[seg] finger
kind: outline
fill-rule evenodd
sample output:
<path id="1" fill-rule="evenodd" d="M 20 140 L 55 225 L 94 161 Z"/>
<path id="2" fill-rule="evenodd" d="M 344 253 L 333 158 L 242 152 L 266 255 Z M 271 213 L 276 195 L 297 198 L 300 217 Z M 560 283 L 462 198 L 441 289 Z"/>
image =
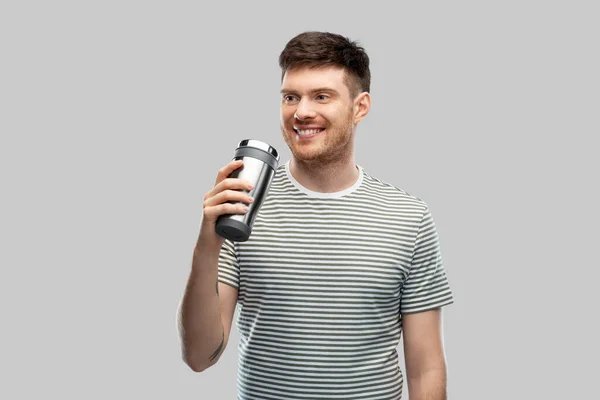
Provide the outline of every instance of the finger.
<path id="1" fill-rule="evenodd" d="M 253 188 L 252 184 L 248 181 L 244 179 L 238 178 L 226 178 L 215 186 L 205 195 L 204 200 L 215 196 L 221 192 L 228 190 L 249 191 Z"/>
<path id="2" fill-rule="evenodd" d="M 204 202 L 204 208 L 212 207 L 228 202 L 242 202 L 248 204 L 253 203 L 253 197 L 246 193 L 236 190 L 225 190 L 211 197 L 207 198 Z"/>
<path id="3" fill-rule="evenodd" d="M 243 165 L 243 161 L 241 160 L 232 160 L 232 161 L 220 169 L 218 172 L 215 184 L 216 185 L 225 179 L 234 171 L 239 168 Z"/>
<path id="4" fill-rule="evenodd" d="M 248 207 L 242 204 L 223 203 L 215 206 L 206 208 L 204 211 L 204 218 L 211 221 L 216 221 L 220 215 L 229 214 L 244 214 L 248 211 Z"/>

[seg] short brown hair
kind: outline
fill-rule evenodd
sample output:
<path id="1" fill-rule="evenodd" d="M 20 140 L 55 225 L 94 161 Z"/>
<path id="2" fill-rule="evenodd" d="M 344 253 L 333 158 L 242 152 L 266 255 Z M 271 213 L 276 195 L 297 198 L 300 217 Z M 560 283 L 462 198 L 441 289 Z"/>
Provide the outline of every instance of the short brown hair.
<path id="1" fill-rule="evenodd" d="M 279 56 L 279 65 L 282 70 L 281 80 L 288 70 L 299 67 L 339 66 L 345 69 L 347 78 L 346 82 L 352 98 L 361 92 L 370 92 L 370 79 L 369 58 L 364 49 L 356 42 L 335 33 L 308 31 L 297 35 L 289 41 Z"/>

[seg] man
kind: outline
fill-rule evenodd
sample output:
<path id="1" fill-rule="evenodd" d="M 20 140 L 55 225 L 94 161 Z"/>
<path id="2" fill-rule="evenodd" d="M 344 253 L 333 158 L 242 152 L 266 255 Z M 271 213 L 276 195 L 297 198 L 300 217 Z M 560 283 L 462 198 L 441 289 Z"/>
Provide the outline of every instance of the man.
<path id="1" fill-rule="evenodd" d="M 406 376 L 411 399 L 446 399 L 446 370 L 442 332 L 441 307 L 454 301 L 442 264 L 438 236 L 426 202 L 372 176 L 354 161 L 354 143 L 357 125 L 370 112 L 370 60 L 362 47 L 337 34 L 305 31 L 288 42 L 279 59 L 282 70 L 281 101 L 281 132 L 294 157 L 277 169 L 269 191 L 259 211 L 249 241 L 234 243 L 215 234 L 215 222 L 220 214 L 245 212 L 237 202 L 250 203 L 248 181 L 226 177 L 242 164 L 231 162 L 219 171 L 214 188 L 205 195 L 203 219 L 191 271 L 179 314 L 183 358 L 192 369 L 199 372 L 215 364 L 227 345 L 236 303 L 241 305 L 238 327 L 240 332 L 238 383 L 238 399 L 401 399 L 404 381 L 396 350 L 403 330 Z"/>

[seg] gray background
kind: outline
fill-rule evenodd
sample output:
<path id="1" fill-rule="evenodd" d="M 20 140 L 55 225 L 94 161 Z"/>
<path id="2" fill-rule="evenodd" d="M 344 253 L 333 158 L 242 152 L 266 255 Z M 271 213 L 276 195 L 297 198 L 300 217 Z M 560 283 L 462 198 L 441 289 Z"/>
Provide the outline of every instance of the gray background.
<path id="1" fill-rule="evenodd" d="M 327 30 L 345 35 L 364 45 L 372 61 L 372 111 L 358 128 L 355 160 L 371 174 L 427 201 L 439 229 L 444 263 L 457 301 L 443 312 L 450 399 L 556 399 L 590 397 L 597 380 L 599 350 L 597 340 L 598 217 L 599 53 L 598 9 L 592 1 L 412 2 L 345 2 L 202 3 L 189 1 L 3 2 L 0 8 L 0 158 L 2 179 L 0 308 L 2 319 L 0 398 L 125 399 L 235 399 L 238 333 L 234 324 L 231 340 L 219 364 L 199 375 L 181 361 L 175 310 L 183 292 L 202 213 L 203 196 L 213 186 L 217 170 L 230 160 L 237 141 L 250 137 L 264 140 L 279 149 L 285 162 L 291 155 L 279 132 L 279 53 L 290 38 L 304 30 Z"/>

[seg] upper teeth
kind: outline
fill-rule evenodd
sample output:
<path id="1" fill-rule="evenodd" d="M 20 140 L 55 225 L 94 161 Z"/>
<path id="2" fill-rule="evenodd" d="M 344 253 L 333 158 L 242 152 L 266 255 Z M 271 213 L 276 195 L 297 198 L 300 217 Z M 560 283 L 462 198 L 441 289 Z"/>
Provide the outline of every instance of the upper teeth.
<path id="1" fill-rule="evenodd" d="M 298 129 L 296 130 L 298 134 L 302 135 L 306 135 L 315 134 L 321 131 L 322 129 L 320 128 L 318 129 L 312 129 L 302 130 Z"/>

